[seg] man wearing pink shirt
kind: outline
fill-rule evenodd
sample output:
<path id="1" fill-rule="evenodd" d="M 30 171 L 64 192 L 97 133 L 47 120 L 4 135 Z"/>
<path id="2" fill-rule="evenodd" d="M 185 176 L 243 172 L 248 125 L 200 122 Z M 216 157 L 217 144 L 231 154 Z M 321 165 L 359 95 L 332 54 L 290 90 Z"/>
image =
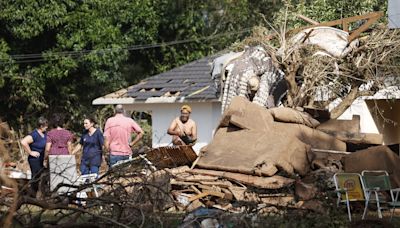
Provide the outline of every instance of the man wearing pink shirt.
<path id="1" fill-rule="evenodd" d="M 141 140 L 143 132 L 139 125 L 132 119 L 128 117 L 124 116 L 124 110 L 122 105 L 115 105 L 115 116 L 107 119 L 105 126 L 104 132 L 105 142 L 104 144 L 106 149 L 110 154 L 109 166 L 111 167 L 119 161 L 125 160 L 129 159 L 129 158 L 132 153 L 131 147 Z M 132 133 L 136 133 L 136 136 L 133 141 L 131 141 Z"/>

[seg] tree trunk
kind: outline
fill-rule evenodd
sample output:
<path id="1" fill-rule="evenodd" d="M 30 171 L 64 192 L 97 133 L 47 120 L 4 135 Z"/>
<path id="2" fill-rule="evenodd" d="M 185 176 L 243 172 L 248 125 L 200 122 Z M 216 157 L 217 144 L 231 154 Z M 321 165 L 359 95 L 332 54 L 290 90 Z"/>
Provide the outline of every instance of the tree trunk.
<path id="1" fill-rule="evenodd" d="M 353 102 L 357 97 L 358 91 L 358 87 L 353 87 L 350 92 L 346 97 L 344 97 L 341 103 L 331 111 L 331 119 L 336 119 L 345 112 L 345 110 L 349 107 L 350 107 Z"/>

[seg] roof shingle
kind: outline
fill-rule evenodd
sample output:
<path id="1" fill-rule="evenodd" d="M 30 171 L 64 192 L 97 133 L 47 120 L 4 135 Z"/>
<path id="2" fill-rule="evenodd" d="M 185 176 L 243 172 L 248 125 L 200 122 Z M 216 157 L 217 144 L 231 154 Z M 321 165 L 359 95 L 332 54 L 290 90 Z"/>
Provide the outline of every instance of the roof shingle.
<path id="1" fill-rule="evenodd" d="M 214 82 L 211 77 L 212 65 L 213 60 L 219 56 L 216 55 L 203 58 L 160 74 L 151 77 L 146 79 L 140 83 L 133 86 L 128 89 L 127 96 L 135 98 L 136 101 L 143 100 L 153 97 L 175 97 L 178 99 L 193 100 L 191 101 L 200 100 L 213 100 L 218 99 L 219 93 Z"/>

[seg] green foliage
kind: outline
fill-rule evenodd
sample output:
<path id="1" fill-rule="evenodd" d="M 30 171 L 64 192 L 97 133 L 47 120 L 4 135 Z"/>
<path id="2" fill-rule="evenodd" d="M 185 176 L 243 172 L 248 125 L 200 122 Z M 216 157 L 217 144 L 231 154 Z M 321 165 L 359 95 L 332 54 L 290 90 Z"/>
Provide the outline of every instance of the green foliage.
<path id="1" fill-rule="evenodd" d="M 5 87 L 0 93 L 0 100 L 5 101 L 0 104 L 2 110 L 7 110 L 3 115 L 11 122 L 21 115 L 26 119 L 38 113 L 48 113 L 56 111 L 68 112 L 72 119 L 74 115 L 92 111 L 90 104 L 92 99 L 96 97 L 127 85 L 127 80 L 121 80 L 122 74 L 121 66 L 126 63 L 129 57 L 129 52 L 123 48 L 139 43 L 151 43 L 157 35 L 158 19 L 151 0 L 130 1 L 97 0 L 85 1 L 4 1 L 0 3 L 0 25 L 4 25 L 0 33 L 0 86 Z M 15 56 L 15 54 L 42 53 L 34 56 Z M 11 61 L 8 54 L 13 54 L 15 58 Z"/>
<path id="2" fill-rule="evenodd" d="M 387 1 L 377 0 L 365 0 L 363 1 L 355 0 L 294 0 L 285 0 L 284 6 L 276 16 L 274 21 L 276 26 L 279 27 L 283 25 L 287 20 L 287 25 L 289 28 L 310 25 L 296 17 L 300 14 L 319 22 L 323 22 L 335 20 L 348 17 L 360 15 L 376 11 L 382 11 L 386 12 L 387 8 Z"/>

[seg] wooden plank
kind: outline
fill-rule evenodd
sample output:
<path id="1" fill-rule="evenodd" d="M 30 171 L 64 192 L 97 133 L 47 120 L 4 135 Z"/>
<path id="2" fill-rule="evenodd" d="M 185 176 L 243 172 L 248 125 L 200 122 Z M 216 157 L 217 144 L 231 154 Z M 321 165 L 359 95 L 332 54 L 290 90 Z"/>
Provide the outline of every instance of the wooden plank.
<path id="1" fill-rule="evenodd" d="M 236 199 L 236 200 L 240 201 L 244 200 L 244 194 L 246 190 L 246 188 L 233 186 L 228 188 Z"/>
<path id="2" fill-rule="evenodd" d="M 205 181 L 206 182 L 212 182 L 218 180 L 218 177 L 215 177 L 207 175 L 198 175 L 200 174 L 195 175 L 187 173 L 183 173 L 175 176 L 175 180 L 176 179 L 180 181 L 197 182 Z"/>
<path id="3" fill-rule="evenodd" d="M 179 166 L 181 167 L 171 168 L 166 168 L 165 170 L 172 175 L 176 175 L 182 173 L 184 173 L 191 168 L 187 167 L 189 166 Z"/>
<path id="4" fill-rule="evenodd" d="M 198 200 L 195 200 L 189 204 L 186 209 L 187 212 L 189 212 L 193 211 L 198 208 L 200 207 L 204 207 L 205 205 Z"/>
<path id="5" fill-rule="evenodd" d="M 352 32 L 348 38 L 348 41 L 349 43 L 358 37 L 361 33 L 365 31 L 374 23 L 384 14 L 381 11 L 380 13 L 382 14 L 375 14 L 377 15 L 369 18 L 367 19 L 369 20 L 357 29 Z M 360 20 L 362 19 L 358 19 L 356 20 Z"/>
<path id="6" fill-rule="evenodd" d="M 206 190 L 202 192 L 207 193 L 210 195 L 215 196 L 216 196 L 220 198 L 224 198 L 225 196 L 225 194 L 221 192 Z"/>
<path id="7" fill-rule="evenodd" d="M 200 199 L 207 196 L 215 196 L 220 198 L 224 198 L 225 196 L 225 194 L 220 192 L 207 190 L 206 191 L 202 191 L 204 192 L 197 195 L 190 198 L 189 197 L 189 202 L 193 202 L 192 201 Z"/>
<path id="8" fill-rule="evenodd" d="M 231 182 L 227 181 L 200 181 L 201 184 L 206 185 L 214 186 L 223 187 L 229 187 L 234 185 Z"/>
<path id="9" fill-rule="evenodd" d="M 272 177 L 266 177 L 254 176 L 245 174 L 237 173 L 233 173 L 229 172 L 212 170 L 198 169 L 193 169 L 186 172 L 197 174 L 201 174 L 221 177 L 239 182 L 256 187 L 268 189 L 278 189 L 292 184 L 294 181 L 293 179 L 287 178 L 280 176 L 276 175 Z"/>
<path id="10" fill-rule="evenodd" d="M 190 188 L 194 190 L 197 194 L 201 194 L 202 193 L 198 188 L 193 185 L 191 185 Z"/>
<path id="11" fill-rule="evenodd" d="M 197 195 L 190 198 L 189 197 L 189 202 L 191 202 L 197 200 L 206 196 L 211 195 L 207 192 L 203 192 L 203 193 Z"/>
<path id="12" fill-rule="evenodd" d="M 313 25 L 317 25 L 320 23 L 307 17 L 303 15 L 299 14 L 298 16 L 297 14 L 297 17 L 305 21 L 306 22 L 307 22 Z"/>
<path id="13" fill-rule="evenodd" d="M 196 184 L 197 183 L 192 182 L 178 181 L 174 179 L 171 179 L 170 182 L 171 185 L 186 185 L 188 186 Z"/>
<path id="14" fill-rule="evenodd" d="M 350 17 L 326 22 L 318 23 L 320 24 L 314 25 L 306 26 L 290 30 L 286 33 L 296 33 L 305 29 L 321 26 L 329 26 L 342 25 L 344 31 L 348 30 L 348 24 L 352 22 L 368 19 L 368 20 L 364 25 L 357 29 L 351 32 L 348 38 L 349 43 L 355 39 L 371 25 L 375 22 L 381 17 L 383 16 L 383 12 L 379 11 L 380 12 L 372 12 L 367 14 Z M 276 37 L 277 34 L 271 34 L 265 37 L 267 38 L 265 39 L 269 40 L 275 37 Z"/>
<path id="15" fill-rule="evenodd" d="M 227 189 L 223 188 L 221 189 L 222 191 L 225 195 L 224 194 L 224 199 L 231 200 L 232 200 L 234 196 L 233 195 L 231 191 Z"/>

